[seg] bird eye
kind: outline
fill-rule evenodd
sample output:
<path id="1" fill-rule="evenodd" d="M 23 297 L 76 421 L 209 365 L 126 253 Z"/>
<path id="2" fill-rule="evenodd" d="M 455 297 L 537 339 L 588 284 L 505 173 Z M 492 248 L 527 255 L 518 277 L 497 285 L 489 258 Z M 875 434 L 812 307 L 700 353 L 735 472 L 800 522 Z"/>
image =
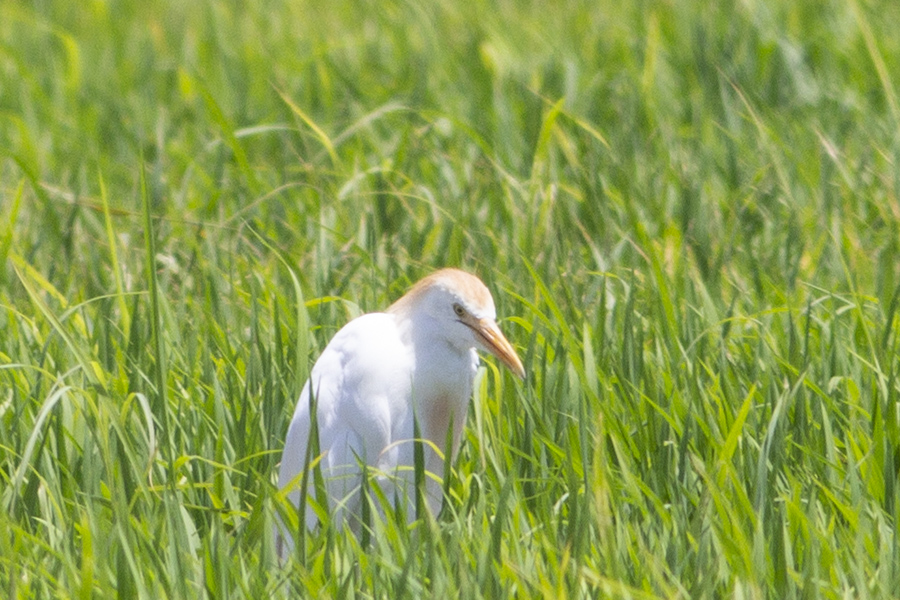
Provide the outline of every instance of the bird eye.
<path id="1" fill-rule="evenodd" d="M 466 313 L 465 309 L 459 304 L 458 303 L 454 303 L 453 305 L 453 309 L 455 313 L 458 317 L 463 317 Z"/>

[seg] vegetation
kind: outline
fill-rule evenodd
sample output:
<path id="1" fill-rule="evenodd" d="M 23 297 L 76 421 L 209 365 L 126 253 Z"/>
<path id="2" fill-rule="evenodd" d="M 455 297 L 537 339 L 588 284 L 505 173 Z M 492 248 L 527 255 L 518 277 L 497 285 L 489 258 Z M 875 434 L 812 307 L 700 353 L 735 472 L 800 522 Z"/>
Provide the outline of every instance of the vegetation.
<path id="1" fill-rule="evenodd" d="M 900 105 L 895 80 L 900 70 L 900 4 L 892 2 L 570 2 L 552 9 L 540 2 L 103 1 L 0 2 L 0 594 L 12 598 L 460 597 L 783 598 L 894 597 L 900 587 L 900 380 L 900 198 Z M 273 556 L 273 522 L 288 506 L 273 482 L 288 422 L 309 368 L 330 336 L 355 313 L 383 309 L 421 275 L 444 265 L 462 266 L 485 278 L 529 374 L 524 384 L 486 359 L 442 515 L 410 526 L 379 522 L 369 544 L 331 527 L 310 535 L 295 561 L 281 569 Z"/>

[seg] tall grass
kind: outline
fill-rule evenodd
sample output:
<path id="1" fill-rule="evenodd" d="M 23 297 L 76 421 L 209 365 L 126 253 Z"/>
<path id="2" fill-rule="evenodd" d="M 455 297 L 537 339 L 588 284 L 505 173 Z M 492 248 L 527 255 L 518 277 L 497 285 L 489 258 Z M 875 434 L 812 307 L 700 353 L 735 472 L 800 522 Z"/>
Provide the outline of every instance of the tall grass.
<path id="1" fill-rule="evenodd" d="M 890 2 L 650 3 L 570 2 L 551 11 L 541 3 L 268 2 L 4 2 L 0 11 L 0 587 L 12 598 L 455 597 L 803 598 L 894 597 L 900 586 L 898 531 L 900 231 L 900 122 L 895 77 L 900 70 L 899 8 Z M 273 478 L 294 403 L 318 351 L 349 317 L 385 307 L 421 275 L 444 264 L 477 271 L 493 291 L 504 330 L 519 349 L 529 376 L 523 384 L 485 360 L 442 514 L 407 526 L 375 519 L 369 543 L 331 527 L 309 534 L 302 559 L 277 568 L 272 524 L 288 507 Z"/>

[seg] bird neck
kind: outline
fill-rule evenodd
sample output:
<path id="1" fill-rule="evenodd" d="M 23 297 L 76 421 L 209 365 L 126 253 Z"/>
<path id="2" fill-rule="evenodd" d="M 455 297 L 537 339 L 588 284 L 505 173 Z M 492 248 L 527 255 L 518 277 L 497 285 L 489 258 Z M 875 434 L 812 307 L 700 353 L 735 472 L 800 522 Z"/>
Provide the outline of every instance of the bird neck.
<path id="1" fill-rule="evenodd" d="M 464 383 L 466 388 L 471 385 L 478 359 L 474 348 L 462 346 L 453 343 L 443 330 L 443 324 L 427 314 L 421 314 L 405 319 L 398 318 L 398 323 L 402 336 L 412 349 L 416 366 L 416 378 L 417 385 L 429 384 L 429 389 L 456 388 L 459 383 Z M 465 373 L 464 382 L 460 382 L 460 373 Z"/>

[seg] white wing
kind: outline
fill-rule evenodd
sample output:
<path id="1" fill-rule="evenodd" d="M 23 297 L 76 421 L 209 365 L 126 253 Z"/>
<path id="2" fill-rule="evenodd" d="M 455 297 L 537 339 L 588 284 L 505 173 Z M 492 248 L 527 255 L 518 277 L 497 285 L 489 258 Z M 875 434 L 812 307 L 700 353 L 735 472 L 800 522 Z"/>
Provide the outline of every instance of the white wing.
<path id="1" fill-rule="evenodd" d="M 300 503 L 300 486 L 311 425 L 309 406 L 310 383 L 315 391 L 322 472 L 327 481 L 330 510 L 334 510 L 335 518 L 340 520 L 344 511 L 357 512 L 358 499 L 355 494 L 360 483 L 358 460 L 386 470 L 397 465 L 396 450 L 384 451 L 406 425 L 414 366 L 414 358 L 408 344 L 403 343 L 394 315 L 373 312 L 355 319 L 342 328 L 329 343 L 314 366 L 310 378 L 302 392 L 288 431 L 279 474 L 279 488 L 291 487 L 290 498 L 296 506 Z M 311 528 L 318 522 L 312 509 L 306 508 L 306 525 Z M 311 480 L 308 492 L 311 496 L 314 492 Z"/>

